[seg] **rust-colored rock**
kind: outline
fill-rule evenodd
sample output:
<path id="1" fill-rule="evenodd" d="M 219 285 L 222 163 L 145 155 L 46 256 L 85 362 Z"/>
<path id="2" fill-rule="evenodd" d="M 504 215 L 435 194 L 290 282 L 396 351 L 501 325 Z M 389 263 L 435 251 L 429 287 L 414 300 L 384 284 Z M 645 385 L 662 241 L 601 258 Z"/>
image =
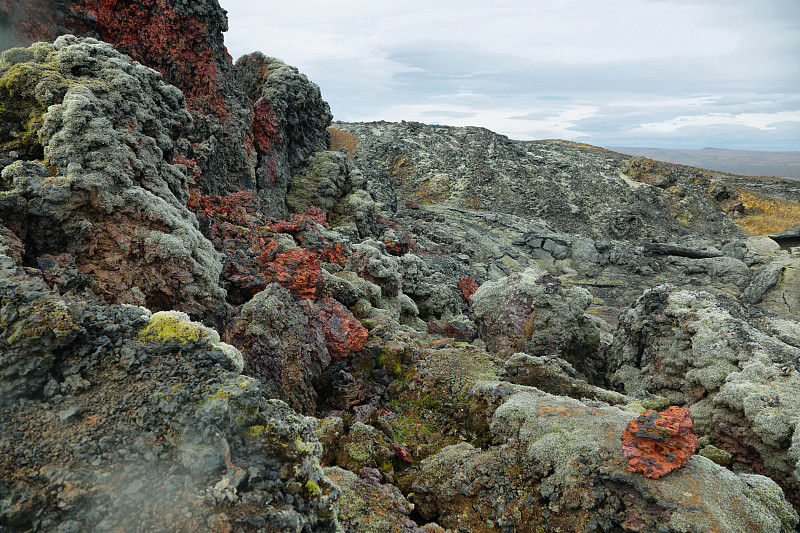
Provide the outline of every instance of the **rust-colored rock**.
<path id="1" fill-rule="evenodd" d="M 300 248 L 296 248 L 277 255 L 274 260 L 266 264 L 262 272 L 267 283 L 275 281 L 290 291 L 295 299 L 308 299 L 315 300 L 319 294 L 323 284 L 323 279 L 317 253 L 311 250 Z"/>
<path id="2" fill-rule="evenodd" d="M 322 255 L 321 257 L 322 261 L 329 263 L 337 264 L 343 267 L 346 263 L 347 259 L 345 252 L 345 248 L 343 244 L 338 242 L 322 251 Z"/>
<path id="3" fill-rule="evenodd" d="M 468 325 L 458 321 L 450 321 L 445 326 L 447 336 L 453 338 L 459 342 L 473 342 L 478 336 L 477 331 Z"/>
<path id="4" fill-rule="evenodd" d="M 368 331 L 360 324 L 346 307 L 336 300 L 331 298 L 324 298 L 316 304 L 316 311 L 320 326 L 325 335 L 326 346 L 331 356 L 336 359 L 346 357 L 351 353 L 359 350 L 364 347 L 368 337 Z"/>
<path id="5" fill-rule="evenodd" d="M 693 423 L 686 408 L 672 406 L 661 412 L 650 410 L 629 423 L 621 438 L 623 453 L 628 463 L 628 470 L 632 472 L 641 472 L 647 477 L 655 479 L 685 465 L 691 457 L 697 446 L 697 438 L 691 431 Z"/>
<path id="6" fill-rule="evenodd" d="M 458 287 L 461 291 L 467 301 L 471 303 L 471 298 L 473 294 L 477 291 L 478 287 L 476 282 L 469 276 L 465 276 L 460 279 L 458 283 Z"/>
<path id="7" fill-rule="evenodd" d="M 413 459 L 412 455 L 404 444 L 390 443 L 389 445 L 390 449 L 394 452 L 396 458 L 406 463 L 412 463 Z"/>

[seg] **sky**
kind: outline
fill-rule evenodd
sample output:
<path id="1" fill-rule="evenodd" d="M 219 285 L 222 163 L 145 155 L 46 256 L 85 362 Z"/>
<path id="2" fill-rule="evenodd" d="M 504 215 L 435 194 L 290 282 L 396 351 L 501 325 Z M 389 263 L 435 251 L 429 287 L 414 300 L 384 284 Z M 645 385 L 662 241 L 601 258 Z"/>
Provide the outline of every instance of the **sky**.
<path id="1" fill-rule="evenodd" d="M 565 139 L 601 146 L 627 146 L 696 149 L 708 147 L 759 150 L 800 150 L 800 0 L 458 0 L 385 2 L 362 0 L 271 2 L 256 0 L 220 0 L 230 19 L 225 42 L 234 59 L 256 50 L 295 66 L 319 86 L 337 121 L 403 120 L 458 126 L 482 126 L 515 139 Z"/>

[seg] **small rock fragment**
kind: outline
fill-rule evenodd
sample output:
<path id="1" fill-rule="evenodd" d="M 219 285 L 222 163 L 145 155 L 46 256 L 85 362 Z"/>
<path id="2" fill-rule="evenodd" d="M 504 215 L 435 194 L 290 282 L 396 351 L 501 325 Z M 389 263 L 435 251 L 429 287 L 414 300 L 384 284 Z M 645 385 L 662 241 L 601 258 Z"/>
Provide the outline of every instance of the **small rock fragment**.
<path id="1" fill-rule="evenodd" d="M 623 453 L 628 463 L 628 470 L 632 472 L 641 472 L 647 477 L 656 479 L 671 471 L 684 466 L 691 457 L 697 446 L 697 437 L 691 432 L 692 424 L 688 409 L 672 406 L 661 412 L 650 410 L 629 423 L 621 438 Z"/>

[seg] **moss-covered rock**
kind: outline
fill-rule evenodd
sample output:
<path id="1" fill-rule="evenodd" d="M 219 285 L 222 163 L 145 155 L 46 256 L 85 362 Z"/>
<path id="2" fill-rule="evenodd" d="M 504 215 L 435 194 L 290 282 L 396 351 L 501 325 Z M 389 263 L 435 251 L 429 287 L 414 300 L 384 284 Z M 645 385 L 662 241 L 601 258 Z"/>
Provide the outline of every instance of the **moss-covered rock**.
<path id="1" fill-rule="evenodd" d="M 181 91 L 163 82 L 162 76 L 119 53 L 112 46 L 95 40 L 64 36 L 52 44 L 42 43 L 5 52 L 0 61 L 0 163 L 2 170 L 0 212 L 15 227 L 25 246 L 28 262 L 41 256 L 71 253 L 79 271 L 91 277 L 91 291 L 110 302 L 144 305 L 154 310 L 176 309 L 217 322 L 225 312 L 222 292 L 217 283 L 222 267 L 217 253 L 200 232 L 195 217 L 184 207 L 189 193 L 184 166 L 173 163 L 173 152 L 191 122 Z"/>
<path id="2" fill-rule="evenodd" d="M 208 342 L 213 348 L 221 351 L 228 360 L 234 372 L 242 372 L 244 364 L 243 356 L 236 347 L 220 341 L 220 337 L 216 330 L 207 327 L 200 323 L 191 321 L 187 314 L 177 311 L 161 311 L 153 314 L 145 327 L 140 333 L 140 338 L 145 341 L 166 342 L 172 341 L 184 344 L 202 341 Z"/>

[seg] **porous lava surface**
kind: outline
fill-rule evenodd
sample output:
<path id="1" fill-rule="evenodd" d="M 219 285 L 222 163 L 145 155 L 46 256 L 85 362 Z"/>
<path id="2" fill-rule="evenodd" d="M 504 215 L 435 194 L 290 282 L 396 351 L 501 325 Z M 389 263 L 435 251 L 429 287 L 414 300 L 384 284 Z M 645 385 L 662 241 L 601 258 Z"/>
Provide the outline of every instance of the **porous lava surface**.
<path id="1" fill-rule="evenodd" d="M 622 449 L 630 471 L 642 473 L 646 476 L 655 479 L 685 465 L 697 448 L 697 438 L 692 432 L 692 422 L 688 409 L 672 406 L 661 412 L 649 410 L 628 424 L 621 437 Z"/>

